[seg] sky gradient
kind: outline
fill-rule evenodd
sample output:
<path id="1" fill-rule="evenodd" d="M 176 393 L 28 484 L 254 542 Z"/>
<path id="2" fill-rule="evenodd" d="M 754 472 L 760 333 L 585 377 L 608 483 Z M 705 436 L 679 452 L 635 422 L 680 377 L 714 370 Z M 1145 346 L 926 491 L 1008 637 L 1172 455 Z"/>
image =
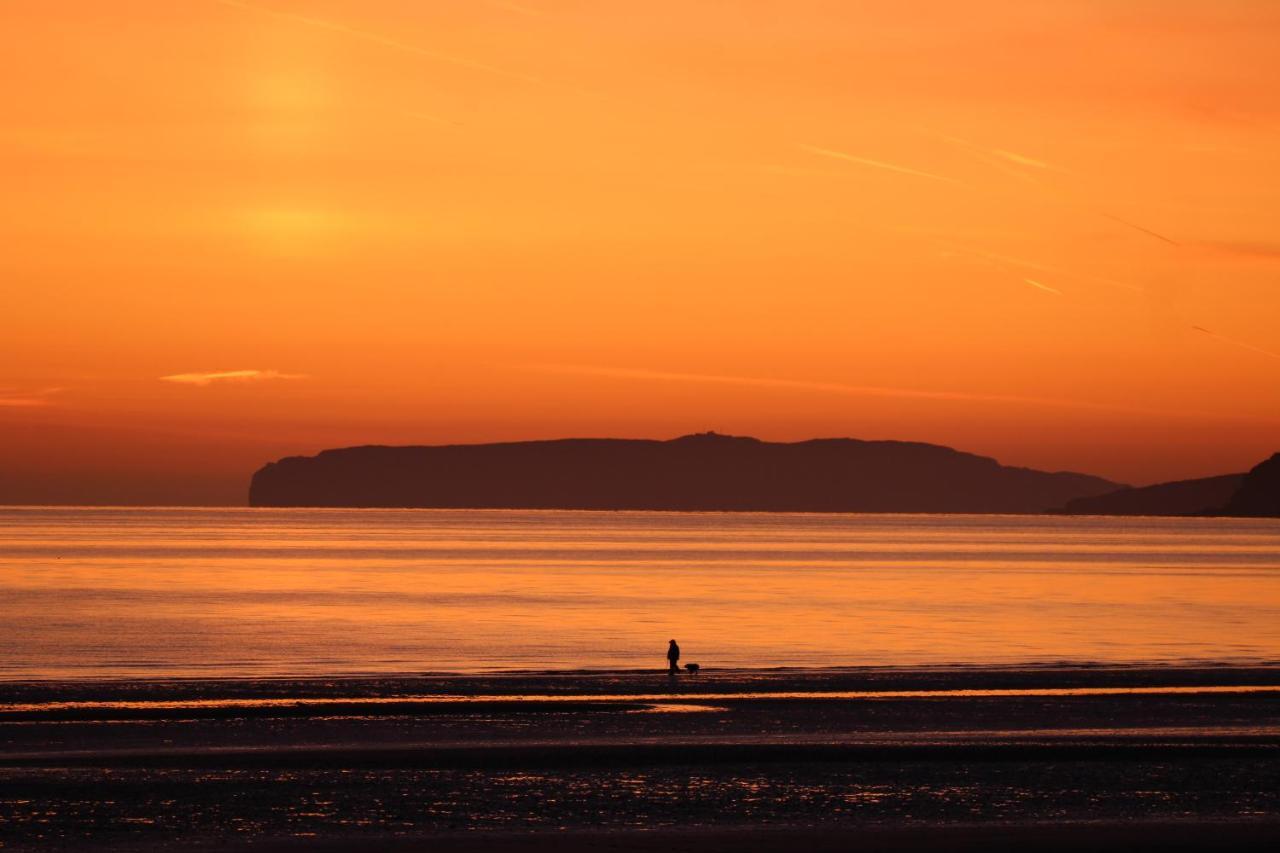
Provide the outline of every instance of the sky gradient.
<path id="1" fill-rule="evenodd" d="M 973 0 L 969 2 L 589 2 L 585 0 L 130 0 L 5 0 L 0 25 L 10 37 L 0 59 L 0 391 L 0 502 L 243 504 L 251 471 L 272 458 L 350 444 L 470 442 L 572 436 L 668 437 L 706 429 L 778 440 L 839 436 L 935 441 L 1029 467 L 1078 470 L 1136 483 L 1245 470 L 1280 447 L 1280 5 L 1268 0 Z"/>

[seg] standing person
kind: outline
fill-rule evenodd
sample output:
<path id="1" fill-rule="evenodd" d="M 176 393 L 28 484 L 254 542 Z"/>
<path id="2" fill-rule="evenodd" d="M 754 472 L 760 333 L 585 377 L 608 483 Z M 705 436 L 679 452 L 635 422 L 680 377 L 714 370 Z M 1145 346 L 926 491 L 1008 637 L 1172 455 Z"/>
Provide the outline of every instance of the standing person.
<path id="1" fill-rule="evenodd" d="M 680 657 L 680 649 L 676 641 L 673 638 L 669 643 L 667 658 L 669 662 L 669 674 L 673 675 L 678 672 L 678 664 Z"/>

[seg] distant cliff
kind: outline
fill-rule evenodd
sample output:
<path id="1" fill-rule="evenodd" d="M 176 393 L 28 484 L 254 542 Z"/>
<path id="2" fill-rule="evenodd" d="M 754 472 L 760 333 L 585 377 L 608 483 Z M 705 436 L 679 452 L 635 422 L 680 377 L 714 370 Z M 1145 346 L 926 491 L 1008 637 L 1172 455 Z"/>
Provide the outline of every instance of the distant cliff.
<path id="1" fill-rule="evenodd" d="M 1276 453 L 1249 471 L 1235 494 L 1222 506 L 1221 514 L 1226 515 L 1254 517 L 1280 517 L 1280 453 Z"/>
<path id="2" fill-rule="evenodd" d="M 250 506 L 494 508 L 619 510 L 1040 513 L 1072 500 L 1114 491 L 1118 484 L 1077 473 L 1052 473 L 1002 466 L 992 459 L 924 443 L 830 439 L 778 443 L 706 433 L 669 440 L 573 439 L 492 444 L 401 447 L 369 446 L 324 451 L 313 457 L 290 457 L 268 464 L 253 475 L 249 496 Z"/>
<path id="3" fill-rule="evenodd" d="M 1110 493 L 1073 499 L 1054 512 L 1065 514 L 1182 516 L 1280 517 L 1280 452 L 1245 473 L 1158 484 L 1139 488 L 1123 488 Z"/>
<path id="4" fill-rule="evenodd" d="M 1077 498 L 1068 502 L 1060 512 L 1066 514 L 1095 515 L 1131 515 L 1180 516 L 1201 515 L 1214 508 L 1221 507 L 1229 501 L 1245 479 L 1244 473 L 1165 483 L 1137 488 L 1126 488 L 1098 496 Z"/>

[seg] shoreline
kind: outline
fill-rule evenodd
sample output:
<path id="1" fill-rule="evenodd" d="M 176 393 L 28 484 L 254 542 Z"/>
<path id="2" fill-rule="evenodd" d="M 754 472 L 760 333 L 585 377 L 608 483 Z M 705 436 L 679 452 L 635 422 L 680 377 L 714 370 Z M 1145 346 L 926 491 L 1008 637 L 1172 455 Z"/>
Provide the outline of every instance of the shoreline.
<path id="1" fill-rule="evenodd" d="M 450 697 L 475 699 L 593 697 L 663 696 L 667 698 L 751 694 L 808 694 L 797 698 L 860 698 L 902 698 L 890 694 L 974 691 L 1093 691 L 1280 687 L 1280 661 L 1273 663 L 1112 664 L 1093 663 L 839 667 L 704 668 L 697 674 L 668 675 L 665 669 L 508 670 L 477 673 L 437 672 L 316 676 L 202 676 L 81 679 L 0 679 L 0 712 L 7 705 L 55 702 L 192 701 L 216 699 L 435 699 Z"/>

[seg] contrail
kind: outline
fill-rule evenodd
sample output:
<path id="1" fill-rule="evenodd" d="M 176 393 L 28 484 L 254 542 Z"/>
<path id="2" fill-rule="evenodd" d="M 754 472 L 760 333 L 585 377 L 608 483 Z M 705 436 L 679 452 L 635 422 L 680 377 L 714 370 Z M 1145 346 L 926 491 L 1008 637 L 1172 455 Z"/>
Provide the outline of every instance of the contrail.
<path id="1" fill-rule="evenodd" d="M 996 148 L 998 149 L 990 149 L 991 153 L 1020 165 L 1041 169 L 1048 169 L 1055 168 L 1046 163 L 1014 152 Z"/>
<path id="2" fill-rule="evenodd" d="M 1044 291 L 1058 295 L 1063 296 L 1063 292 L 1055 288 L 1049 286 L 1030 278 L 1024 278 L 1023 281 L 1027 284 Z"/>
<path id="3" fill-rule="evenodd" d="M 1213 412 L 1174 411 L 1117 405 L 1087 401 L 1014 395 L 987 394 L 939 390 L 928 390 L 782 379 L 706 374 L 699 374 L 565 364 L 535 363 L 510 366 L 517 369 L 556 374 L 582 375 L 651 381 L 664 381 L 796 390 L 840 395 L 885 397 L 950 401 L 963 401 L 1029 405 L 1045 407 L 1162 415 L 1181 417 L 1217 417 Z"/>
<path id="4" fill-rule="evenodd" d="M 1280 354 L 1237 340 L 1219 334 L 1202 327 L 1192 325 L 1192 329 L 1200 332 L 1225 343 L 1276 359 L 1280 359 Z"/>
<path id="5" fill-rule="evenodd" d="M 1004 159 L 1017 165 L 1039 169 L 1061 171 L 1062 170 L 1045 162 L 1010 151 L 1004 149 L 983 147 L 964 139 L 943 135 L 942 139 L 953 144 L 978 152 Z"/>
<path id="6" fill-rule="evenodd" d="M 951 251 L 972 255 L 1003 266 L 1010 266 L 1034 270 L 1052 275 L 1095 282 L 1135 292 L 1144 292 L 1143 288 L 1129 283 L 1108 278 L 1079 273 L 1074 273 L 1049 266 L 1025 260 L 979 250 L 943 244 L 943 247 Z"/>
<path id="7" fill-rule="evenodd" d="M 332 21 L 284 12 L 240 0 L 213 0 L 221 5 L 268 16 L 331 32 L 338 33 L 370 43 L 424 57 L 435 61 L 490 74 L 532 83 L 544 83 L 540 78 L 509 71 L 498 67 L 466 58 L 430 50 L 371 32 L 346 26 Z"/>
<path id="8" fill-rule="evenodd" d="M 1037 160 L 1002 149 L 987 149 L 963 139 L 951 136 L 928 133 L 929 136 L 939 138 L 962 149 L 988 167 L 1022 182 L 1040 188 L 1044 186 L 1042 181 L 1028 173 L 1025 169 L 1013 168 L 1009 165 L 1028 166 L 1042 170 L 1064 171 Z"/>
<path id="9" fill-rule="evenodd" d="M 1044 184 L 1042 180 L 1026 172 L 1009 166 L 983 153 L 975 151 L 970 153 L 978 160 L 987 166 L 1024 183 L 1039 188 L 1043 188 Z"/>
<path id="10" fill-rule="evenodd" d="M 1103 216 L 1116 222 L 1160 240 L 1174 246 L 1180 246 L 1181 244 L 1163 235 L 1139 225 L 1125 220 L 1105 212 L 1098 212 Z"/>
<path id="11" fill-rule="evenodd" d="M 851 162 L 870 167 L 958 185 L 963 185 L 961 181 L 955 179 L 881 161 L 860 157 L 837 151 L 800 143 L 799 148 L 809 153 Z"/>
<path id="12" fill-rule="evenodd" d="M 1001 148 L 988 148 L 954 136 L 942 135 L 943 140 L 963 148 L 977 155 L 988 165 L 1005 173 L 1041 187 L 1040 182 L 1020 172 L 1006 169 L 999 164 L 989 161 L 987 157 L 996 157 L 1017 165 L 1042 170 L 1047 170 L 1069 174 L 1066 170 L 1043 161 Z M 1153 230 L 1103 211 L 1094 210 L 1093 212 L 1127 227 L 1174 246 L 1181 246 L 1178 242 Z"/>

